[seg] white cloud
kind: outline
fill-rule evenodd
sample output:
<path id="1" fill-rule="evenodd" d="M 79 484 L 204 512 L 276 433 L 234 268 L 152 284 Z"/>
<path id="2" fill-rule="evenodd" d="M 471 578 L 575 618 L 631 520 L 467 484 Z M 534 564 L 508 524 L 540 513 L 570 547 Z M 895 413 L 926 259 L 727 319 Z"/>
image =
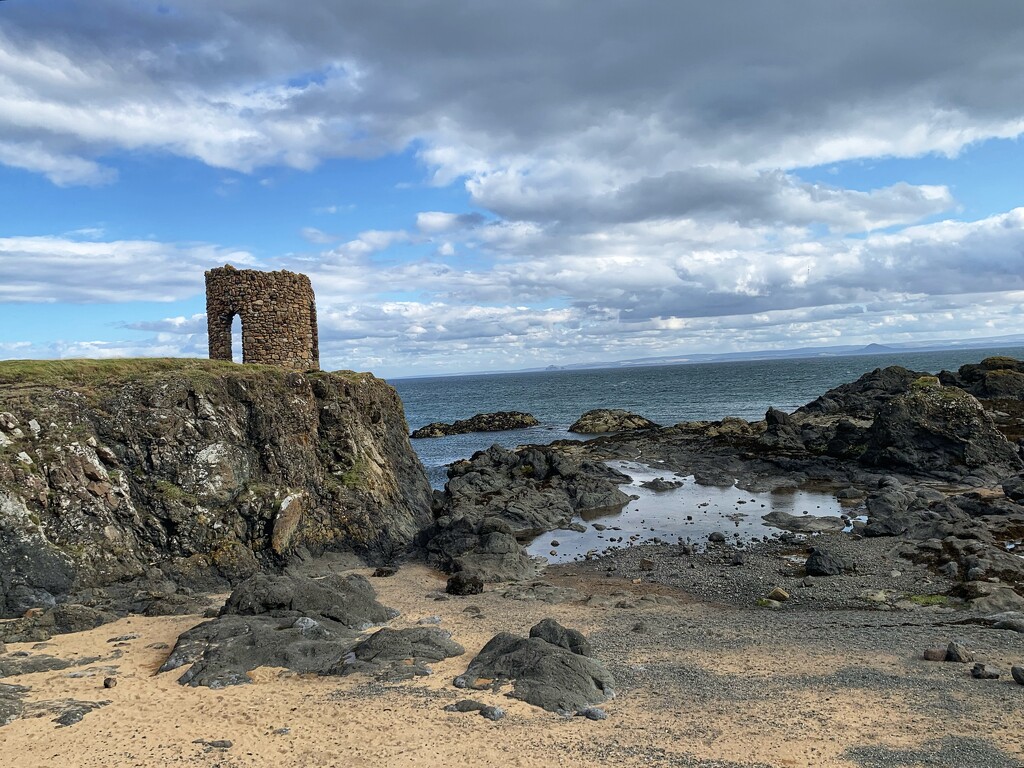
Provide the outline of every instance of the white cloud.
<path id="1" fill-rule="evenodd" d="M 316 244 L 326 244 L 334 242 L 340 238 L 313 227 L 303 227 L 300 232 L 301 236 L 308 242 Z"/>
<path id="2" fill-rule="evenodd" d="M 118 303 L 130 301 L 175 301 L 203 292 L 203 273 L 207 269 L 230 262 L 238 266 L 257 266 L 256 260 L 248 253 L 206 245 L 179 245 L 150 241 L 118 241 L 104 242 L 56 237 L 0 237 L 0 302 L 24 302 Z"/>
<path id="3" fill-rule="evenodd" d="M 105 168 L 93 161 L 77 156 L 57 153 L 44 147 L 41 142 L 27 142 L 21 143 L 5 141 L 0 141 L 0 164 L 31 171 L 43 174 L 57 186 L 72 186 L 79 185 L 96 186 L 111 183 L 117 178 L 117 173 L 113 169 Z"/>
<path id="4" fill-rule="evenodd" d="M 463 185 L 475 212 L 433 210 L 341 240 L 319 228 L 305 227 L 300 234 L 323 251 L 258 260 L 216 245 L 102 240 L 102 232 L 0 239 L 0 300 L 11 302 L 171 301 L 202 295 L 202 270 L 225 262 L 308 272 L 320 298 L 326 353 L 336 359 L 407 366 L 513 367 L 516 361 L 627 357 L 727 344 L 768 346 L 844 338 L 1020 328 L 1024 208 L 970 222 L 935 220 L 957 212 L 952 188 L 939 180 L 916 184 L 900 181 L 865 190 L 803 181 L 800 169 L 847 160 L 957 153 L 977 142 L 1024 133 L 1024 4 L 997 3 L 965 9 L 959 0 L 933 0 L 924 15 L 913 5 L 871 0 L 843 7 L 807 0 L 776 4 L 726 0 L 701 4 L 589 2 L 585 4 L 481 0 L 455 10 L 437 3 L 308 0 L 301 11 L 271 0 L 176 3 L 171 14 L 128 0 L 95 0 L 87 7 L 45 11 L 35 3 L 6 8 L 0 43 L 0 163 L 42 174 L 58 185 L 99 185 L 117 181 L 107 158 L 155 151 L 245 173 L 276 165 L 309 170 L 325 159 L 416 152 L 427 178 L 401 184 Z M 185 350 L 201 346 L 202 318 L 171 308 L 169 320 L 125 320 L 133 330 L 156 334 L 138 349 Z M 111 354 L 124 345 L 94 342 L 73 351 Z M 352 208 L 334 202 L 311 212 L 332 215 Z"/>

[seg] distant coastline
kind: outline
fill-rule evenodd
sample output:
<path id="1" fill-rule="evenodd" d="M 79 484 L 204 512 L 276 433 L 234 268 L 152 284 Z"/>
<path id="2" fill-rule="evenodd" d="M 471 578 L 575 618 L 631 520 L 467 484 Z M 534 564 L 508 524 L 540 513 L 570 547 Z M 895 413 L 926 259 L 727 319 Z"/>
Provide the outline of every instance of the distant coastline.
<path id="1" fill-rule="evenodd" d="M 387 377 L 389 381 L 428 378 L 498 374 L 629 368 L 676 365 L 756 361 L 814 359 L 834 357 L 847 357 L 906 354 L 1006 347 L 1024 347 L 1024 334 L 1009 335 L 961 340 L 940 340 L 928 342 L 906 342 L 885 344 L 873 343 L 869 344 L 802 347 L 777 350 L 757 350 L 721 353 L 684 354 L 626 359 L 614 361 L 600 361 L 515 369 L 442 373 Z"/>

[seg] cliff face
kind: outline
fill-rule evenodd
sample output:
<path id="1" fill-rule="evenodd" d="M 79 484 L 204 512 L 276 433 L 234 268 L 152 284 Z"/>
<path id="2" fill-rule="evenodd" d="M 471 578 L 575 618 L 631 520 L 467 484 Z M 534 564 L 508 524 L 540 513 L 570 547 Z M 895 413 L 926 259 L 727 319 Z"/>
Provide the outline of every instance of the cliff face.
<path id="1" fill-rule="evenodd" d="M 354 551 L 373 563 L 400 552 L 430 517 L 430 487 L 410 444 L 401 402 L 392 387 L 368 374 L 291 372 L 270 367 L 192 360 L 95 361 L 0 363 L 0 611 L 10 616 L 74 591 L 155 576 L 189 587 L 210 588 L 243 578 L 263 566 L 281 561 L 297 549 Z"/>

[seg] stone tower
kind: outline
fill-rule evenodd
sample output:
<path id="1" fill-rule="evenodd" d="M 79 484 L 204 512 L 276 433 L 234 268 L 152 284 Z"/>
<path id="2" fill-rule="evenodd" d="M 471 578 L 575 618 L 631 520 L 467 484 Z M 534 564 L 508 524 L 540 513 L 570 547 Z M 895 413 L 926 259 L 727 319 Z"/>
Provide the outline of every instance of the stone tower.
<path id="1" fill-rule="evenodd" d="M 232 360 L 231 326 L 235 314 L 241 318 L 243 362 L 268 364 L 301 370 L 319 370 L 319 352 L 315 299 L 309 277 L 288 271 L 265 272 L 254 270 L 238 270 L 229 264 L 205 272 L 210 360 Z"/>

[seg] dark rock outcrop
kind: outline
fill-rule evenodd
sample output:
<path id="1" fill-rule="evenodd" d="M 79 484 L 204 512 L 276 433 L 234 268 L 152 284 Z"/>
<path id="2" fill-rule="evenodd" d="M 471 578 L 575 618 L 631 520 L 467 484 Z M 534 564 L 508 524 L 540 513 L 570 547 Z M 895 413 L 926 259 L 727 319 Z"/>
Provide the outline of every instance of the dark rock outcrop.
<path id="1" fill-rule="evenodd" d="M 656 428 L 658 424 L 640 415 L 621 409 L 594 409 L 585 413 L 568 428 L 570 432 L 582 434 L 598 434 Z"/>
<path id="2" fill-rule="evenodd" d="M 361 630 L 394 618 L 398 614 L 376 602 L 375 592 L 369 581 L 360 575 L 352 574 L 344 576 L 330 575 L 315 579 L 287 574 L 281 575 L 257 574 L 241 584 L 232 592 L 219 615 L 290 617 L 301 616 L 335 623 L 354 629 Z"/>
<path id="3" fill-rule="evenodd" d="M 426 476 L 410 445 L 400 400 L 390 386 L 366 373 L 298 373 L 264 366 L 188 360 L 120 360 L 0 364 L 0 569 L 0 616 L 16 615 L 28 607 L 47 607 L 85 590 L 125 584 L 158 573 L 178 586 L 203 590 L 224 589 L 303 547 L 314 553 L 328 549 L 355 551 L 369 561 L 384 561 L 405 548 L 417 530 L 429 521 L 430 491 Z"/>
<path id="4" fill-rule="evenodd" d="M 450 469 L 441 513 L 450 516 L 464 516 L 479 520 L 485 517 L 497 517 L 509 525 L 516 536 L 527 537 L 567 525 L 576 513 L 623 507 L 630 500 L 617 486 L 631 481 L 627 476 L 600 462 L 580 458 L 551 446 L 529 446 L 511 451 L 496 445 L 474 455 L 471 459 L 454 463 Z"/>
<path id="5" fill-rule="evenodd" d="M 954 387 L 921 387 L 890 399 L 880 408 L 868 433 L 866 447 L 860 459 L 864 464 L 959 481 L 971 476 L 990 481 L 1018 474 L 1024 466 L 1015 448 L 997 429 L 978 401 L 972 396 Z"/>
<path id="6" fill-rule="evenodd" d="M 579 459 L 555 446 L 528 446 L 512 451 L 495 445 L 451 466 L 444 494 L 435 508 L 435 522 L 419 534 L 417 544 L 430 563 L 450 573 L 462 571 L 488 582 L 531 578 L 536 572 L 536 565 L 523 551 L 519 541 L 553 529 L 568 526 L 574 515 L 587 511 L 622 507 L 630 500 L 617 486 L 630 481 L 628 477 L 600 462 Z"/>
<path id="7" fill-rule="evenodd" d="M 943 385 L 961 388 L 979 399 L 1024 399 L 1024 361 L 1006 357 L 989 357 L 976 364 L 967 364 L 960 367 L 956 373 L 944 371 L 938 376 Z"/>
<path id="8" fill-rule="evenodd" d="M 890 400 L 908 392 L 913 382 L 928 374 L 914 371 L 898 366 L 890 366 L 885 368 L 876 369 L 859 377 L 856 381 L 833 388 L 810 403 L 798 409 L 797 414 L 806 414 L 835 416 L 840 415 L 873 418 L 877 411 Z"/>
<path id="9" fill-rule="evenodd" d="M 260 666 L 285 667 L 298 672 L 325 674 L 338 667 L 343 658 L 358 644 L 360 631 L 393 618 L 398 613 L 379 604 L 367 579 L 357 575 L 341 576 L 332 575 L 316 580 L 299 576 L 269 576 L 258 574 L 242 584 L 232 593 L 218 617 L 183 633 L 159 671 L 165 672 L 192 665 L 178 680 L 182 685 L 220 687 L 251 682 L 248 672 Z"/>
<path id="10" fill-rule="evenodd" d="M 472 661 L 464 674 L 455 679 L 455 686 L 466 688 L 492 688 L 496 690 L 510 681 L 514 687 L 508 695 L 549 711 L 567 714 L 575 714 L 614 695 L 614 684 L 611 674 L 590 653 L 589 643 L 577 632 L 562 627 L 553 620 L 547 619 L 531 629 L 530 637 L 523 638 L 504 632 L 493 637 Z"/>
<path id="11" fill-rule="evenodd" d="M 476 583 L 529 579 L 536 575 L 537 566 L 522 548 L 509 525 L 499 518 L 490 517 L 479 520 L 465 516 L 442 516 L 422 534 L 424 549 L 429 563 L 448 573 L 463 574 L 451 587 L 461 590 L 474 590 Z M 454 594 L 472 594 L 472 591 L 461 591 Z"/>
<path id="12" fill-rule="evenodd" d="M 409 437 L 416 439 L 425 438 L 434 438 L 476 432 L 490 432 L 523 429 L 539 425 L 539 421 L 532 414 L 521 412 L 510 411 L 502 412 L 478 414 L 468 419 L 458 420 L 451 424 L 440 422 L 435 422 L 424 426 L 413 431 Z"/>
<path id="13" fill-rule="evenodd" d="M 471 574 L 464 571 L 458 571 L 446 581 L 446 593 L 458 596 L 464 596 L 482 594 L 483 590 L 483 580 L 477 575 Z"/>
<path id="14" fill-rule="evenodd" d="M 0 622 L 0 650 L 3 642 L 40 642 L 50 639 L 53 635 L 90 630 L 117 619 L 118 615 L 90 607 L 72 603 L 63 603 L 35 614 L 31 613 L 16 620 Z"/>

